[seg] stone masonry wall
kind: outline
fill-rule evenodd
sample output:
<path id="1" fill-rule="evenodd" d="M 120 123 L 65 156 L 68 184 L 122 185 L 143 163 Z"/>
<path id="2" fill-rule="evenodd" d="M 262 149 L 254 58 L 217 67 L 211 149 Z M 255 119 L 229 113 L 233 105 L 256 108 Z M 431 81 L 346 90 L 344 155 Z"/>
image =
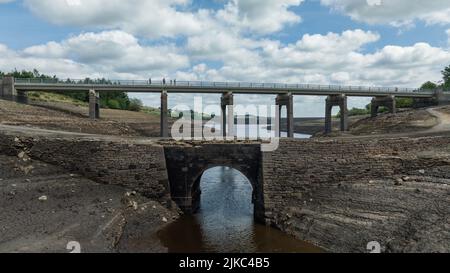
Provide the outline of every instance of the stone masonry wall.
<path id="1" fill-rule="evenodd" d="M 104 184 L 117 185 L 136 191 L 148 197 L 170 205 L 170 192 L 163 147 L 155 144 L 136 144 L 124 141 L 109 141 L 101 139 L 93 139 L 72 137 L 20 136 L 13 134 L 5 134 L 0 132 L 0 153 L 11 155 L 23 155 L 22 151 L 30 157 L 52 164 L 60 166 L 72 172 L 80 174 L 90 179 Z"/>
<path id="2" fill-rule="evenodd" d="M 275 152 L 263 154 L 264 198 L 267 222 L 299 238 L 313 243 L 329 251 L 346 252 L 367 252 L 367 244 L 372 241 L 379 241 L 384 252 L 450 252 L 450 138 L 446 137 L 413 139 L 407 138 L 378 140 L 374 139 L 346 140 L 282 140 L 279 149 Z"/>

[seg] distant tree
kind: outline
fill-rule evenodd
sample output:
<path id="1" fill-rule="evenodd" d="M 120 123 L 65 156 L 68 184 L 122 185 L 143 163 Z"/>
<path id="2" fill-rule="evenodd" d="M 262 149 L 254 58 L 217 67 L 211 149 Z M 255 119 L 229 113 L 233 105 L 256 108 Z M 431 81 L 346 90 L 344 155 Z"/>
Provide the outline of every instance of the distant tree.
<path id="1" fill-rule="evenodd" d="M 141 100 L 134 98 L 132 99 L 130 99 L 130 101 L 129 105 L 128 110 L 133 111 L 140 112 L 142 110 L 143 106 L 143 104 Z M 169 112 L 170 114 L 170 111 Z"/>
<path id="2" fill-rule="evenodd" d="M 421 86 L 421 89 L 429 90 L 433 90 L 438 88 L 438 85 L 430 81 L 429 81 L 425 83 Z"/>
<path id="3" fill-rule="evenodd" d="M 444 68 L 443 72 L 442 70 L 441 72 L 443 76 L 444 82 L 447 83 L 445 84 L 450 83 L 450 66 L 446 66 L 448 67 Z"/>

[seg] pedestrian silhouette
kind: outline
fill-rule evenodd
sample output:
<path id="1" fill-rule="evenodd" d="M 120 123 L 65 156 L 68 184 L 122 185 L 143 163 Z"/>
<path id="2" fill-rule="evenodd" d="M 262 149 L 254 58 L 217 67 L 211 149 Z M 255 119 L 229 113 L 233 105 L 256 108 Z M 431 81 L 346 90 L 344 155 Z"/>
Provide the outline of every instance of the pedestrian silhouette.
<path id="1" fill-rule="evenodd" d="M 163 85 L 167 84 L 166 83 L 166 79 L 164 77 L 163 79 Z"/>

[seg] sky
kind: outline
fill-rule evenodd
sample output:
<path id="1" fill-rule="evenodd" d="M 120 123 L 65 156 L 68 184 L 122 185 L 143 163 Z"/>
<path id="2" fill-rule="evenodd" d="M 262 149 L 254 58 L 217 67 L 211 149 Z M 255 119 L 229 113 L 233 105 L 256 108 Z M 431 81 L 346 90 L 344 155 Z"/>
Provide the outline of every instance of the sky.
<path id="1" fill-rule="evenodd" d="M 441 81 L 440 71 L 450 64 L 450 0 L 223 0 L 0 0 L 0 71 L 27 70 L 37 69 L 42 73 L 64 78 L 155 79 L 262 82 L 416 87 L 427 81 Z M 324 116 L 324 97 L 299 97 L 295 98 L 295 117 Z M 273 104 L 275 96 L 241 95 L 235 98 L 235 104 Z M 193 96 L 174 94 L 169 97 L 169 108 L 181 104 L 193 105 Z M 159 96 L 155 94 L 129 94 L 143 100 L 146 105 L 159 107 Z M 349 107 L 364 107 L 370 99 L 350 98 Z M 219 104 L 219 95 L 204 95 L 204 104 Z"/>

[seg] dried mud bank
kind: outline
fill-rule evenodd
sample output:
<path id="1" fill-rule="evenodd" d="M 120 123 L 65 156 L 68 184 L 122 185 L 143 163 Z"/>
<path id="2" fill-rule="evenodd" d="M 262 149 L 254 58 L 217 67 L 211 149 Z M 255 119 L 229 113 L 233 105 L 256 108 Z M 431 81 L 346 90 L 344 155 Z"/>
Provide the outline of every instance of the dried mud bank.
<path id="1" fill-rule="evenodd" d="M 269 223 L 302 240 L 308 241 L 332 252 L 367 252 L 367 244 L 372 241 L 380 242 L 384 252 L 450 252 L 450 137 L 429 137 L 427 138 L 404 138 L 373 140 L 323 140 L 305 141 L 283 140 L 278 151 L 263 154 L 263 167 L 266 216 Z"/>
<path id="2" fill-rule="evenodd" d="M 61 253 L 70 252 L 67 248 L 67 244 L 72 241 L 79 242 L 82 252 L 166 252 L 167 250 L 161 243 L 157 235 L 158 231 L 179 217 L 179 212 L 176 208 L 168 209 L 164 199 L 152 186 L 159 188 L 159 181 L 143 188 L 141 193 L 129 188 L 130 181 L 122 180 L 118 174 L 109 176 L 101 171 L 95 175 L 86 170 L 82 172 L 70 172 L 70 160 L 64 161 L 55 154 L 46 154 L 36 147 L 44 148 L 49 146 L 40 145 L 39 139 L 0 133 L 0 252 L 52 252 Z M 56 141 L 53 145 L 60 144 L 61 156 L 65 149 L 73 149 L 73 158 L 80 156 L 79 160 L 89 166 L 89 160 L 76 152 L 81 149 L 75 145 Z M 126 159 L 115 155 L 115 162 Z M 82 166 L 78 162 L 71 162 L 76 166 Z M 133 180 L 137 177 L 128 173 Z M 154 189 L 156 194 L 148 194 Z M 128 164 L 134 164 L 129 159 Z M 127 165 L 127 170 L 131 171 Z"/>

